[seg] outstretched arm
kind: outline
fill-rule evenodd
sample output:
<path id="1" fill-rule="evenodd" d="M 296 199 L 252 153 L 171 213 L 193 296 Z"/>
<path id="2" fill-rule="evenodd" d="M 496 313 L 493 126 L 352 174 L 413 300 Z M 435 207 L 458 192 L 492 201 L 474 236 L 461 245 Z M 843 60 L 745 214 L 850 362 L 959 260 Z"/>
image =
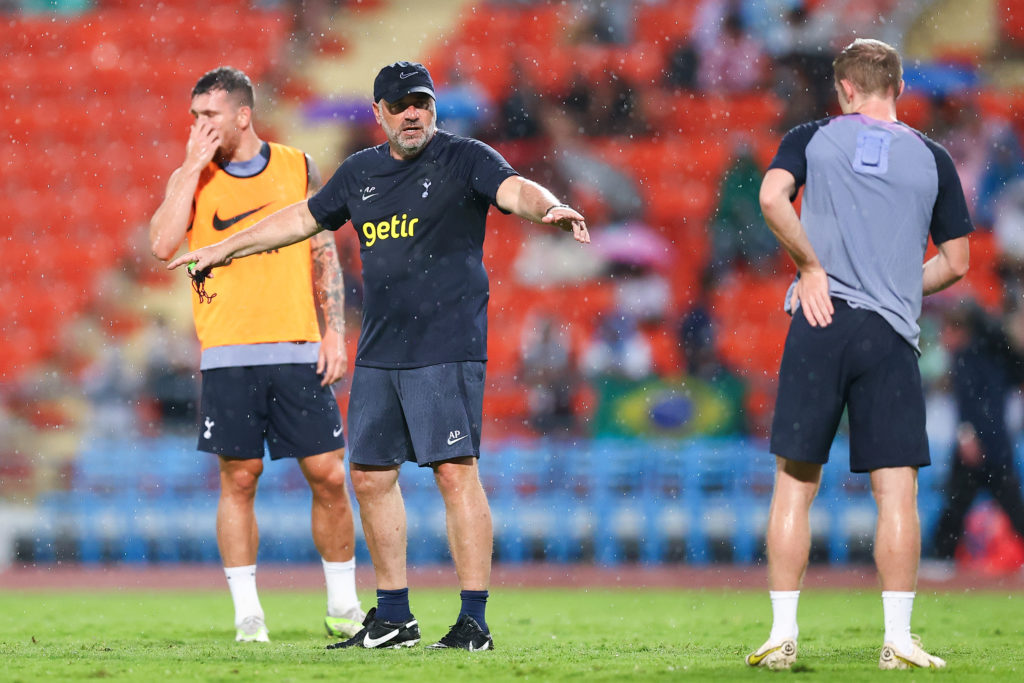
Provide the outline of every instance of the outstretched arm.
<path id="1" fill-rule="evenodd" d="M 303 200 L 278 211 L 252 226 L 233 235 L 215 244 L 181 255 L 168 264 L 167 269 L 174 269 L 194 261 L 198 272 L 211 268 L 226 265 L 234 259 L 286 246 L 307 239 L 321 230 L 308 209 L 307 200 Z"/>
<path id="2" fill-rule="evenodd" d="M 969 239 L 965 236 L 949 240 L 938 245 L 938 253 L 923 264 L 923 295 L 930 295 L 946 288 L 962 278 L 967 273 L 969 266 Z"/>
<path id="3" fill-rule="evenodd" d="M 562 203 L 547 189 L 535 182 L 519 176 L 510 176 L 501 183 L 496 194 L 497 206 L 535 223 L 553 224 L 568 232 L 572 232 L 575 240 L 582 243 L 590 243 L 590 238 L 584 217 L 578 212 Z"/>
<path id="4" fill-rule="evenodd" d="M 834 310 L 829 294 L 827 274 L 818 259 L 790 199 L 797 190 L 795 178 L 790 172 L 779 168 L 768 169 L 763 180 L 759 196 L 761 209 L 767 224 L 780 243 L 797 265 L 799 276 L 790 303 L 791 311 L 799 305 L 810 325 L 824 327 L 831 323 Z"/>

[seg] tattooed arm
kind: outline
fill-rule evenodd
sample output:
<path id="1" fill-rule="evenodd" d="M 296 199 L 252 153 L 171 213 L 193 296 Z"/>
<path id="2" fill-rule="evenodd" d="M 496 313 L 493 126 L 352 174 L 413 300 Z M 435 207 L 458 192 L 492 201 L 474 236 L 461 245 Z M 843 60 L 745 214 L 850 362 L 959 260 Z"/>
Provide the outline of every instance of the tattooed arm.
<path id="1" fill-rule="evenodd" d="M 344 334 L 344 285 L 333 231 L 323 230 L 310 239 L 314 284 L 317 300 L 324 318 L 325 326 L 316 371 L 322 375 L 321 385 L 327 386 L 341 379 L 347 368 L 347 357 Z M 320 175 L 311 158 L 307 154 L 307 166 L 309 170 L 308 187 L 308 196 L 312 196 L 320 185 Z"/>

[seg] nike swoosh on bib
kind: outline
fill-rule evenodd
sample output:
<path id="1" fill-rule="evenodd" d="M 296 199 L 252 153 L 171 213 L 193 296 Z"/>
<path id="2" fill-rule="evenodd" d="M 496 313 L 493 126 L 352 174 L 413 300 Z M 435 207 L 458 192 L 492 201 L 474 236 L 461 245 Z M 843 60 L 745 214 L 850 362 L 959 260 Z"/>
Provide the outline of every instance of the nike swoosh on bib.
<path id="1" fill-rule="evenodd" d="M 238 222 L 259 211 L 270 205 L 268 203 L 261 206 L 226 219 L 220 219 L 216 212 L 213 218 L 213 226 L 215 230 L 222 231 L 232 226 Z"/>

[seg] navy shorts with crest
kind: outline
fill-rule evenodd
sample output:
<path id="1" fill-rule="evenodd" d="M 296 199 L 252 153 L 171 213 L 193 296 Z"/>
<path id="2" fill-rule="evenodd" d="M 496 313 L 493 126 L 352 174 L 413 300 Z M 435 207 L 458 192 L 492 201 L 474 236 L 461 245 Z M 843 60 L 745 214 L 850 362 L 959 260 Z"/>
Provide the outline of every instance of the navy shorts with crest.
<path id="1" fill-rule="evenodd" d="M 264 456 L 266 446 L 273 460 L 284 458 L 301 458 L 345 448 L 340 411 L 331 388 L 321 386 L 315 364 L 280 364 L 217 368 L 203 370 L 198 450 L 236 459 L 258 459 Z"/>

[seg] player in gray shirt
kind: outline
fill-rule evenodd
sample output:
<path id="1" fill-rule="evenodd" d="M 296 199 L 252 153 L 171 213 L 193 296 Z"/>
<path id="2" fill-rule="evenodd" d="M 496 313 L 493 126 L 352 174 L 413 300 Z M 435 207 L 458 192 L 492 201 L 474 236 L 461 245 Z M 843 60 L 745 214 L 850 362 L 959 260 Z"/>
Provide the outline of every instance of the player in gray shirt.
<path id="1" fill-rule="evenodd" d="M 760 200 L 766 222 L 797 265 L 798 273 L 784 304 L 793 317 L 783 354 L 770 448 L 777 458 L 777 475 L 766 535 L 773 625 L 767 642 L 745 659 L 750 666 L 789 668 L 796 659 L 798 628 L 795 614 L 810 547 L 809 512 L 844 408 L 850 417 L 850 471 L 869 473 L 878 511 L 875 557 L 881 581 L 885 631 L 879 668 L 944 667 L 945 661 L 924 651 L 909 632 L 921 544 L 916 495 L 918 468 L 930 464 L 925 428 L 923 391 L 917 364 L 921 297 L 948 287 L 967 273 L 971 225 L 960 182 L 946 150 L 896 119 L 896 100 L 903 88 L 901 58 L 891 46 L 876 40 L 857 39 L 834 60 L 835 84 L 842 115 L 798 126 L 786 135 L 761 185 Z M 802 186 L 804 190 L 799 217 L 791 203 Z M 939 253 L 924 261 L 929 236 Z"/>

